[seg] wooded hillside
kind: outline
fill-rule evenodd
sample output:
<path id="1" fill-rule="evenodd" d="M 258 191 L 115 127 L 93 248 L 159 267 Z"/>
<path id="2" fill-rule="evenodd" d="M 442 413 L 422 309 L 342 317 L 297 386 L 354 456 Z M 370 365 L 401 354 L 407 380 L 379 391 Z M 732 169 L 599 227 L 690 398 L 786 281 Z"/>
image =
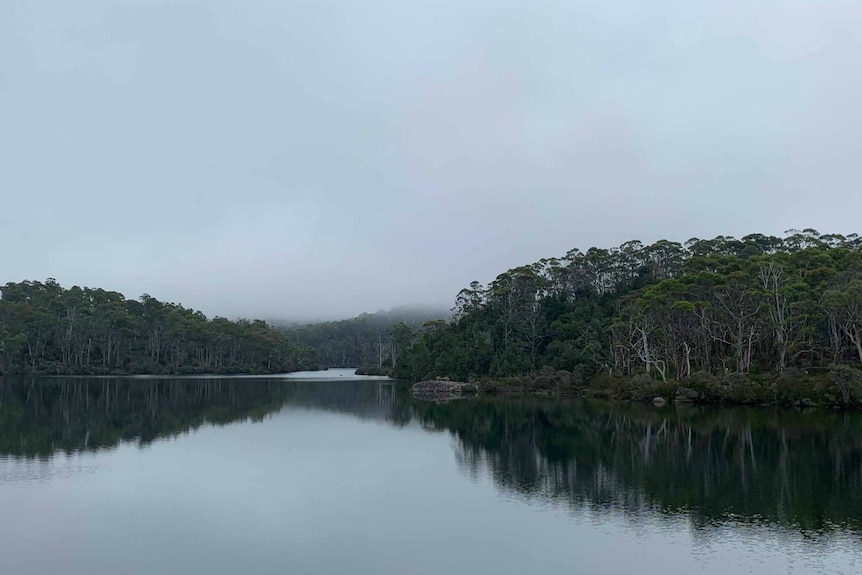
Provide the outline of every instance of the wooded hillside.
<path id="1" fill-rule="evenodd" d="M 31 281 L 5 284 L 0 290 L 0 374 L 43 373 L 58 374 L 141 373 L 272 373 L 314 368 L 316 364 L 313 349 L 294 343 L 282 332 L 259 320 L 231 321 L 221 317 L 209 319 L 201 313 L 178 304 L 161 302 L 145 294 L 138 300 L 126 299 L 121 293 L 75 286 L 65 290 L 52 278 L 45 282 Z"/>
<path id="2" fill-rule="evenodd" d="M 444 375 L 460 379 L 485 376 L 502 377 L 534 373 L 545 368 L 576 372 L 588 378 L 602 373 L 614 375 L 648 374 L 660 381 L 683 380 L 699 372 L 711 374 L 756 374 L 839 365 L 857 367 L 862 363 L 862 237 L 823 234 L 808 229 L 790 232 L 783 238 L 753 234 L 740 239 L 723 236 L 710 240 L 693 239 L 683 244 L 663 240 L 647 246 L 635 240 L 612 249 L 573 250 L 559 258 L 551 258 L 504 272 L 486 287 L 475 282 L 457 295 L 454 321 L 424 330 L 398 364 L 397 375 L 415 380 Z"/>
<path id="3" fill-rule="evenodd" d="M 324 367 L 368 367 L 389 368 L 395 363 L 400 353 L 408 347 L 414 334 L 428 321 L 441 320 L 449 316 L 449 312 L 432 308 L 413 306 L 405 306 L 370 314 L 363 314 L 351 319 L 313 324 L 291 329 L 290 333 L 298 345 L 313 347 L 316 351 L 318 360 Z"/>

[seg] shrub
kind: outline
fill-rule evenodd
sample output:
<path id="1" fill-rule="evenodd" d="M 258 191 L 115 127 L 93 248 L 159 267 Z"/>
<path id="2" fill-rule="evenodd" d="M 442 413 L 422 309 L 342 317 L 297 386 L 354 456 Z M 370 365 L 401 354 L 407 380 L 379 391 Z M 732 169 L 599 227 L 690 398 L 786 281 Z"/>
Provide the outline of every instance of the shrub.
<path id="1" fill-rule="evenodd" d="M 862 371 L 842 365 L 832 365 L 829 367 L 830 397 L 833 402 L 844 407 L 848 407 L 854 405 L 862 404 Z"/>

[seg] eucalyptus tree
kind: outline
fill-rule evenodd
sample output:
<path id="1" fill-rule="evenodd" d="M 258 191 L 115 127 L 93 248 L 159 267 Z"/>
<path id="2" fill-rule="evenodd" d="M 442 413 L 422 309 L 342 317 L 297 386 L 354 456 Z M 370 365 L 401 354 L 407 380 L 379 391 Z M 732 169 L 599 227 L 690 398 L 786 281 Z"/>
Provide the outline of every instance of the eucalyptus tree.
<path id="1" fill-rule="evenodd" d="M 830 336 L 833 341 L 833 360 L 837 362 L 840 358 L 840 353 L 843 347 L 843 342 L 845 338 L 855 349 L 860 363 L 862 363 L 862 275 L 845 275 L 830 289 L 823 293 L 822 304 L 829 319 L 830 329 Z"/>

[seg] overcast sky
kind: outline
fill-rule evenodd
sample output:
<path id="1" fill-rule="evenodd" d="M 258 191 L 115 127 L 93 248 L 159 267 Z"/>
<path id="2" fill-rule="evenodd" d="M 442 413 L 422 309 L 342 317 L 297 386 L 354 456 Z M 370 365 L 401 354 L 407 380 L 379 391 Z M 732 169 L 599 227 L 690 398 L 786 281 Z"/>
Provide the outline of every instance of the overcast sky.
<path id="1" fill-rule="evenodd" d="M 857 0 L 675 0 L 582 1 L 466 0 L 1 0 L 0 5 L 0 282 L 55 277 L 63 286 L 87 285 L 183 303 L 212 315 L 294 318 L 339 317 L 416 301 L 449 306 L 458 290 L 474 279 L 486 282 L 510 267 L 593 245 L 608 247 L 627 241 L 774 233 L 793 227 L 840 233 L 862 232 L 862 32 L 862 3 Z"/>

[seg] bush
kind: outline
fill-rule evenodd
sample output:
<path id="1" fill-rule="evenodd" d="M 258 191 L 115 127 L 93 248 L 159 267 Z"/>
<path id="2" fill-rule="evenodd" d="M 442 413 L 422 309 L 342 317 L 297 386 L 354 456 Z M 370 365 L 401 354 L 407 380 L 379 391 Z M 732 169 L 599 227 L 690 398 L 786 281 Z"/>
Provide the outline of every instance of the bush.
<path id="1" fill-rule="evenodd" d="M 746 404 L 761 404 L 773 402 L 775 398 L 775 387 L 760 380 L 751 379 L 748 375 L 739 373 L 728 373 L 720 378 L 720 382 L 719 393 L 723 394 L 722 401 L 728 400 L 735 403 Z"/>
<path id="2" fill-rule="evenodd" d="M 649 375 L 645 374 L 640 374 L 627 379 L 617 380 L 614 390 L 613 395 L 616 399 L 643 402 L 650 402 L 657 397 L 661 397 L 667 401 L 672 401 L 676 394 L 678 384 L 674 381 L 663 382 L 655 379 Z"/>
<path id="3" fill-rule="evenodd" d="M 534 375 L 515 376 L 492 379 L 481 379 L 477 382 L 485 393 L 491 393 L 522 394 L 526 393 L 542 395 L 558 394 L 563 395 L 581 395 L 584 391 L 584 380 L 582 370 L 577 369 L 573 372 L 561 370 L 557 371 L 550 367 L 546 367 Z"/>
<path id="4" fill-rule="evenodd" d="M 834 403 L 843 407 L 848 407 L 862 404 L 862 371 L 842 365 L 831 365 L 829 368 L 829 380 L 831 384 L 829 391 L 829 396 Z"/>
<path id="5" fill-rule="evenodd" d="M 392 369 L 384 366 L 383 367 L 373 366 L 366 366 L 356 369 L 355 375 L 376 376 L 392 376 Z"/>
<path id="6" fill-rule="evenodd" d="M 706 371 L 699 371 L 692 374 L 682 382 L 683 386 L 696 392 L 704 399 L 710 401 L 720 401 L 720 396 L 719 391 L 721 387 L 721 383 L 717 377 Z"/>
<path id="7" fill-rule="evenodd" d="M 628 397 L 620 399 L 629 399 L 640 402 L 651 401 L 656 395 L 657 382 L 651 376 L 644 374 L 633 376 L 629 383 Z"/>

